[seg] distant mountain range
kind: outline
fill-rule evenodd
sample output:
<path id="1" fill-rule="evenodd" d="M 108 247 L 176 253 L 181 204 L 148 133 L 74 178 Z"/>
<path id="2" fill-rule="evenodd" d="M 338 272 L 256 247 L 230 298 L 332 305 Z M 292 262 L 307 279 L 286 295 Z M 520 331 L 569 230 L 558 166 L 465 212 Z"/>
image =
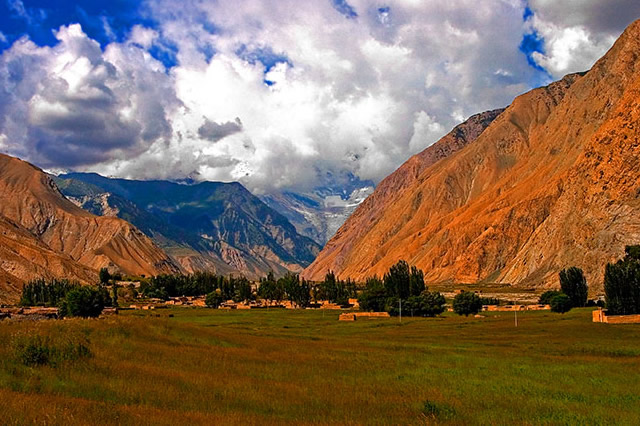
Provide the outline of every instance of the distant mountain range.
<path id="1" fill-rule="evenodd" d="M 115 216 L 129 221 L 147 235 L 187 272 L 207 270 L 225 274 L 232 273 L 243 274 L 256 279 L 271 270 L 278 274 L 283 274 L 288 271 L 300 271 L 311 263 L 321 248 L 315 241 L 298 233 L 295 228 L 285 217 L 269 207 L 238 183 L 203 182 L 195 184 L 180 184 L 167 181 L 141 181 L 109 178 L 90 173 L 70 173 L 53 178 L 63 194 L 83 209 L 100 216 Z"/>
<path id="2" fill-rule="evenodd" d="M 536 287 L 558 286 L 557 274 L 563 268 L 577 266 L 583 269 L 592 288 L 601 290 L 605 264 L 622 257 L 625 245 L 640 243 L 640 21 L 636 21 L 622 35 L 609 52 L 586 73 L 568 75 L 564 79 L 520 96 L 504 111 L 496 111 L 474 116 L 428 149 L 412 158 L 378 185 L 374 193 L 362 203 L 328 243 L 304 275 L 307 279 L 320 279 L 327 270 L 333 270 L 342 278 L 360 279 L 383 272 L 401 258 L 424 269 L 427 282 L 494 282 Z"/>
<path id="3" fill-rule="evenodd" d="M 260 196 L 261 200 L 272 208 L 285 216 L 296 228 L 299 233 L 308 237 L 323 245 L 329 240 L 352 213 L 374 190 L 374 183 L 368 180 L 363 181 L 350 173 L 343 173 L 336 176 L 328 172 L 320 180 L 319 184 L 312 191 L 304 192 L 285 191 Z"/>

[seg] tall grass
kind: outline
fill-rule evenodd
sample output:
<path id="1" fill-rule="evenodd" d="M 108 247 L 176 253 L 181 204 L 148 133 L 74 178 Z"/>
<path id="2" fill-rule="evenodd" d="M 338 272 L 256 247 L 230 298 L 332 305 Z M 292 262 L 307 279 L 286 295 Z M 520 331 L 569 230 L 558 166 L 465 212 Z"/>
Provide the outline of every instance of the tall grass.
<path id="1" fill-rule="evenodd" d="M 22 333 L 56 336 L 74 332 L 87 337 L 92 356 L 52 366 L 25 365 L 12 355 L 12 344 L 0 346 L 0 395 L 5 423 L 90 424 L 200 424 L 331 423 L 422 424 L 426 423 L 521 424 L 640 424 L 640 327 L 590 323 L 590 311 L 582 308 L 563 315 L 540 312 L 519 313 L 517 329 L 511 314 L 496 313 L 481 319 L 452 316 L 432 319 L 415 318 L 337 322 L 337 312 L 268 310 L 254 311 L 226 311 L 178 308 L 160 313 L 135 311 L 107 320 L 79 320 L 0 324 L 0 342 L 10 342 Z"/>

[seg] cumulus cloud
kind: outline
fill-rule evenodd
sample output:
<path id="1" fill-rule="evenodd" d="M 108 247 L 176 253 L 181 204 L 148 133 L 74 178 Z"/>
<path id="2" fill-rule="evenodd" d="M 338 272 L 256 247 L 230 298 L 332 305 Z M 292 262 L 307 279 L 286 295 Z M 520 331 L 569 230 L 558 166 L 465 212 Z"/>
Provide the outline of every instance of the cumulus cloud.
<path id="1" fill-rule="evenodd" d="M 87 37 L 78 24 L 60 28 L 56 33 L 58 44 L 53 48 L 37 46 L 26 38 L 20 39 L 0 57 L 0 82 L 2 93 L 0 108 L 3 116 L 2 133 L 12 145 L 12 151 L 45 167 L 72 167 L 87 166 L 106 161 L 136 157 L 159 140 L 170 140 L 172 129 L 166 115 L 180 103 L 172 94 L 173 88 L 163 66 L 143 50 L 131 46 L 111 44 L 103 52 L 97 42 Z"/>
<path id="2" fill-rule="evenodd" d="M 278 189 L 307 189 L 317 184 L 320 177 L 356 175 L 362 179 L 381 180 L 413 154 L 429 146 L 459 122 L 474 113 L 503 106 L 535 84 L 561 74 L 589 67 L 610 45 L 629 20 L 625 14 L 605 10 L 597 1 L 563 2 L 540 0 L 452 0 L 447 2 L 398 0 L 376 3 L 365 0 L 328 0 L 315 2 L 247 0 L 240 6 L 234 1 L 160 0 L 146 3 L 146 15 L 158 24 L 151 28 L 139 25 L 132 27 L 126 40 L 102 46 L 88 37 L 77 24 L 63 27 L 56 33 L 58 45 L 40 48 L 27 38 L 19 39 L 0 56 L 0 149 L 49 167 L 65 167 L 126 177 L 182 179 L 239 180 L 256 192 Z M 524 35 L 537 34 L 544 48 L 528 57 L 521 48 Z M 153 56 L 170 51 L 176 64 L 168 69 Z M 630 10 L 637 8 L 632 1 L 614 0 Z"/>

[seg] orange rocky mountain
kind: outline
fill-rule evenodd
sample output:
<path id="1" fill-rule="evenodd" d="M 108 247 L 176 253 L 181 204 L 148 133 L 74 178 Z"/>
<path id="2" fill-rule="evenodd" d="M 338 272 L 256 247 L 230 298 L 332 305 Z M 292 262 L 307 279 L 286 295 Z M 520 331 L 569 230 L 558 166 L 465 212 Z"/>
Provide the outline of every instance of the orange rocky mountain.
<path id="1" fill-rule="evenodd" d="M 427 282 L 453 282 L 466 283 L 482 281 L 541 287 L 557 286 L 557 272 L 563 268 L 575 265 L 583 269 L 592 288 L 601 291 L 605 264 L 623 256 L 625 245 L 640 243 L 640 23 L 636 21 L 623 34 L 608 53 L 587 73 L 570 75 L 548 86 L 533 90 L 519 97 L 492 122 L 492 112 L 483 120 L 475 116 L 420 154 L 413 157 L 380 184 L 374 193 L 352 215 L 303 274 L 307 279 L 320 279 L 330 269 L 343 278 L 361 279 L 376 274 L 380 275 L 401 258 L 424 269 Z M 462 140 L 457 133 L 470 126 L 476 130 Z"/>
<path id="2" fill-rule="evenodd" d="M 76 206 L 62 195 L 50 177 L 34 166 L 16 158 L 0 154 L 0 302 L 15 301 L 23 282 L 38 277 L 59 277 L 75 279 L 85 283 L 97 280 L 97 270 L 104 267 L 130 274 L 143 274 L 150 275 L 175 272 L 179 270 L 172 260 L 147 237 L 129 223 L 117 218 L 95 216 Z"/>

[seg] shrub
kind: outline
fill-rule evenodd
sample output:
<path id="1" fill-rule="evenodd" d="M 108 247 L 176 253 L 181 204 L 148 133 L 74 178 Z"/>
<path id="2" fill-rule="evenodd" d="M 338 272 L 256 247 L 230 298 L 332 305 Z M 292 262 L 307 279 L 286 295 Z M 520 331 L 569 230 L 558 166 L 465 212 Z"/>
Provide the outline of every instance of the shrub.
<path id="1" fill-rule="evenodd" d="M 538 303 L 541 304 L 546 305 L 550 304 L 552 298 L 558 295 L 563 294 L 561 291 L 554 290 L 550 290 L 545 292 L 540 296 Z"/>
<path id="2" fill-rule="evenodd" d="M 74 334 L 67 334 L 58 337 L 41 335 L 35 335 L 21 336 L 15 337 L 12 343 L 14 359 L 26 366 L 40 366 L 47 365 L 55 367 L 60 363 L 66 361 L 71 361 L 92 356 L 89 346 L 90 344 L 89 339 L 85 336 Z"/>
<path id="3" fill-rule="evenodd" d="M 98 317 L 106 305 L 111 301 L 108 293 L 105 289 L 89 287 L 79 287 L 70 291 L 60 305 L 60 312 L 61 316 L 81 317 L 85 318 L 92 317 Z"/>
<path id="4" fill-rule="evenodd" d="M 482 308 L 482 302 L 479 296 L 472 292 L 468 292 L 464 291 L 455 296 L 453 303 L 453 307 L 454 311 L 459 315 L 463 315 L 467 316 L 471 314 L 477 314 Z"/>
<path id="5" fill-rule="evenodd" d="M 452 420 L 455 416 L 455 409 L 451 406 L 445 403 L 439 403 L 427 400 L 423 402 L 422 414 L 432 420 Z"/>
<path id="6" fill-rule="evenodd" d="M 567 295 L 560 293 L 552 298 L 550 301 L 551 311 L 558 313 L 564 313 L 570 311 L 573 306 L 571 299 Z"/>
<path id="7" fill-rule="evenodd" d="M 571 267 L 567 269 L 564 269 L 559 273 L 560 285 L 562 292 L 568 296 L 573 307 L 582 307 L 586 305 L 588 294 L 588 286 L 582 270 L 576 267 Z"/>

